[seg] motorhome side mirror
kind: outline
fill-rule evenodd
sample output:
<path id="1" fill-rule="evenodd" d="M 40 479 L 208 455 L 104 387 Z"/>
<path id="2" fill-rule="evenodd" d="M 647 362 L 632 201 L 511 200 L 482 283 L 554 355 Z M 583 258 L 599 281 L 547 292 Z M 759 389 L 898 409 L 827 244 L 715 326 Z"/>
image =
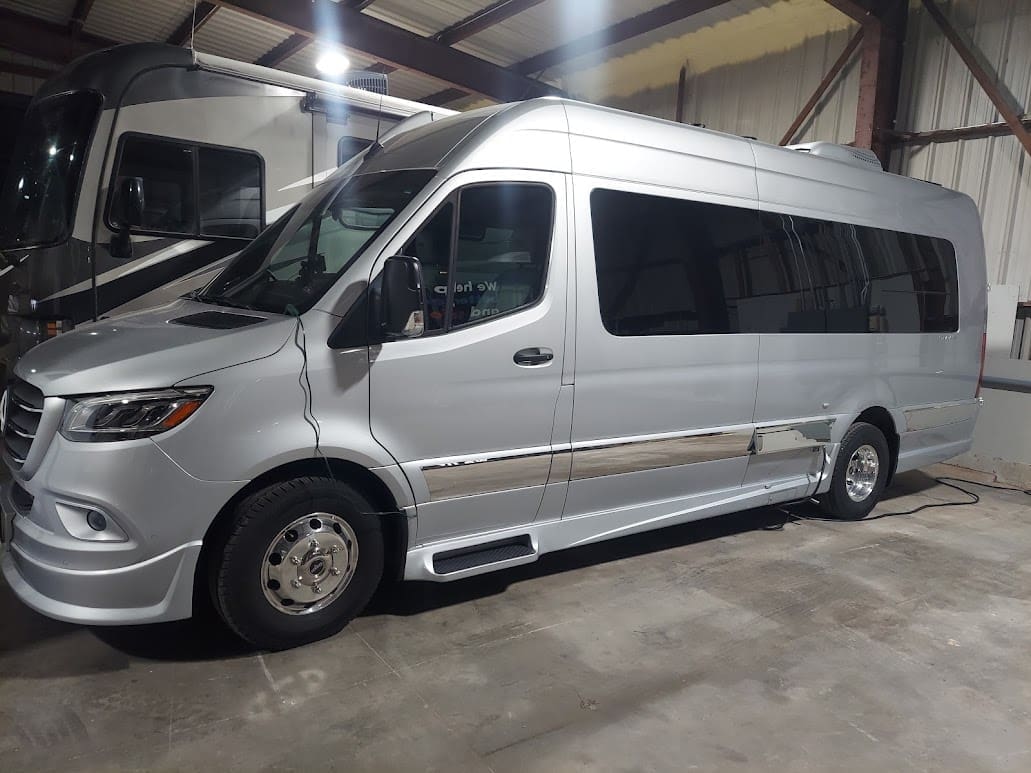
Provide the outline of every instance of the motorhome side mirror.
<path id="1" fill-rule="evenodd" d="M 143 224 L 145 205 L 145 199 L 143 179 L 139 177 L 126 177 L 120 183 L 118 200 L 119 206 L 119 225 L 126 227 L 135 227 Z"/>
<path id="2" fill-rule="evenodd" d="M 110 252 L 113 257 L 124 259 L 131 259 L 133 255 L 132 243 L 129 231 L 132 227 L 142 225 L 145 206 L 145 198 L 142 177 L 128 177 L 121 180 L 117 193 L 114 211 L 114 218 L 117 229 L 110 242 Z"/>
<path id="3" fill-rule="evenodd" d="M 425 330 L 426 301 L 422 278 L 421 264 L 417 258 L 399 255 L 388 258 L 385 263 L 382 276 L 379 321 L 384 340 L 394 340 L 421 336 Z"/>

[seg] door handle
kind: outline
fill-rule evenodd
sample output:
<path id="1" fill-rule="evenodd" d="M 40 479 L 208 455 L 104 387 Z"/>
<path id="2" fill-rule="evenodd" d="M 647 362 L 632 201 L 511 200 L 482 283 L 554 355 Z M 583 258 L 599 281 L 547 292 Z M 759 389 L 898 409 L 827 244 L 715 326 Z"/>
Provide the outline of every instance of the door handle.
<path id="1" fill-rule="evenodd" d="M 517 365 L 524 366 L 537 366 L 546 364 L 554 359 L 554 355 L 551 349 L 540 347 L 529 347 L 521 350 L 515 353 L 513 360 Z"/>

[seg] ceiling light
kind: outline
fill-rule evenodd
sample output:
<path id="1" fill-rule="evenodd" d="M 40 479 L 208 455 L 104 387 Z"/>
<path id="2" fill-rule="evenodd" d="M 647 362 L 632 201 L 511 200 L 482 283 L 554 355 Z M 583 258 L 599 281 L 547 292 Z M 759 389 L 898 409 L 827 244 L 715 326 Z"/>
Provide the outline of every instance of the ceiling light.
<path id="1" fill-rule="evenodd" d="M 324 75 L 331 77 L 337 77 L 344 74 L 350 68 L 350 60 L 341 52 L 333 50 L 327 50 L 320 55 L 316 63 L 316 69 Z"/>

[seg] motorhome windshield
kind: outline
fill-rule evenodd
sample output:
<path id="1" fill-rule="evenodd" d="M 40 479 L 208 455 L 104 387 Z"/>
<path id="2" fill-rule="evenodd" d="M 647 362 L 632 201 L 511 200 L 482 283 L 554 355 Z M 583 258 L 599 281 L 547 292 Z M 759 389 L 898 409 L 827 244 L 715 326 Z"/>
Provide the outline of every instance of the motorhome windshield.
<path id="1" fill-rule="evenodd" d="M 101 104 L 100 96 L 91 92 L 76 92 L 47 98 L 31 106 L 24 119 L 23 127 L 0 196 L 0 248 L 18 248 L 59 244 L 68 238 L 74 218 L 75 201 L 87 148 Z"/>
<path id="2" fill-rule="evenodd" d="M 367 174 L 346 178 L 320 195 L 313 192 L 314 202 L 302 202 L 291 215 L 282 217 L 239 254 L 204 291 L 194 296 L 197 300 L 276 313 L 304 313 L 322 296 L 374 238 L 379 235 L 436 173 L 432 170 L 402 170 Z"/>

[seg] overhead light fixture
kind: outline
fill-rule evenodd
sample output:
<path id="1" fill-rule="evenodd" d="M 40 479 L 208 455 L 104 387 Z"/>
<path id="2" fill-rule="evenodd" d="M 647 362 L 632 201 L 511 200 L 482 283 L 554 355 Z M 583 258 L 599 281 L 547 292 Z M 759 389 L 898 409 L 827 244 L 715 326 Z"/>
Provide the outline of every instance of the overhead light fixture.
<path id="1" fill-rule="evenodd" d="M 350 60 L 341 52 L 337 50 L 326 50 L 319 57 L 316 62 L 316 68 L 320 73 L 329 77 L 338 77 L 347 72 L 350 67 Z"/>

